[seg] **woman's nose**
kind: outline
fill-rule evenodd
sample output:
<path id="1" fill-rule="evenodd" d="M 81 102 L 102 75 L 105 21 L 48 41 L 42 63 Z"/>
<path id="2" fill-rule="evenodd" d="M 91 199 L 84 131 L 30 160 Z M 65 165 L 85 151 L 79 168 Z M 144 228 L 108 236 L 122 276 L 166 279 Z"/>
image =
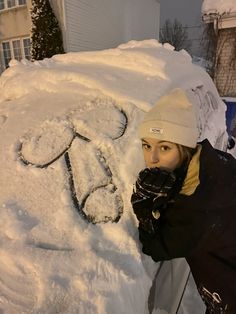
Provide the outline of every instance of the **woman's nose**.
<path id="1" fill-rule="evenodd" d="M 158 153 L 155 149 L 153 152 L 152 150 L 151 157 L 151 162 L 153 163 L 157 163 L 159 160 Z"/>

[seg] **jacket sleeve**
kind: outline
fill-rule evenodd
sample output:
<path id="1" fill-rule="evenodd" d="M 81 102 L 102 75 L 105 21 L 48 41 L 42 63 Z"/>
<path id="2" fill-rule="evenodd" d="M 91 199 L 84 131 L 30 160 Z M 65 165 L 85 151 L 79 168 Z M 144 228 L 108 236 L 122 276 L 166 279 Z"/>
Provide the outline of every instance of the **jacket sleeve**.
<path id="1" fill-rule="evenodd" d="M 196 210 L 193 206 L 188 207 L 188 202 L 183 202 L 189 196 L 181 196 L 181 201 L 174 204 L 167 209 L 165 214 L 160 219 L 157 225 L 155 234 L 152 235 L 145 231 L 139 225 L 139 238 L 142 245 L 142 252 L 152 257 L 155 262 L 181 257 L 187 257 L 191 252 L 200 242 L 205 233 L 204 214 L 204 210 L 197 210 L 198 206 L 196 206 Z"/>

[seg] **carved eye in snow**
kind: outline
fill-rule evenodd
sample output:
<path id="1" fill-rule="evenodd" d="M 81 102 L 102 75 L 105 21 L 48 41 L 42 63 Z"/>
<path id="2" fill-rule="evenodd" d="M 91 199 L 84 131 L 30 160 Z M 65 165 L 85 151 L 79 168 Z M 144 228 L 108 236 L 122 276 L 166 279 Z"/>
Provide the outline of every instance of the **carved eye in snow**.
<path id="1" fill-rule="evenodd" d="M 108 137 L 113 140 L 120 138 L 125 132 L 127 124 L 127 118 L 124 112 L 113 105 L 105 106 L 100 105 L 95 108 L 91 108 L 85 111 L 77 111 L 70 115 L 70 122 L 60 120 L 46 121 L 38 128 L 28 134 L 23 138 L 19 153 L 19 156 L 25 165 L 33 165 L 40 168 L 45 168 L 63 156 L 65 160 L 69 174 L 69 182 L 72 198 L 75 206 L 80 214 L 88 221 L 93 223 L 118 222 L 123 212 L 123 205 L 119 190 L 115 185 L 113 181 L 113 174 L 106 160 L 106 158 L 97 147 L 93 144 L 93 140 L 98 138 L 101 140 Z"/>

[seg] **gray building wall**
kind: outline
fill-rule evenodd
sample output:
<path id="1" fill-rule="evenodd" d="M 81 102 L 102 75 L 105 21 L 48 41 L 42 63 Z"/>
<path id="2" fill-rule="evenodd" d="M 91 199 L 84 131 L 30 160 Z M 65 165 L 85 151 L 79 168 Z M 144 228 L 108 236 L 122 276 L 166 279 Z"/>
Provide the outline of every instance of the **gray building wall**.
<path id="1" fill-rule="evenodd" d="M 220 29 L 218 32 L 218 39 L 216 56 L 216 60 L 215 73 L 214 80 L 220 95 L 227 97 L 236 97 L 236 28 L 228 28 L 224 29 Z"/>

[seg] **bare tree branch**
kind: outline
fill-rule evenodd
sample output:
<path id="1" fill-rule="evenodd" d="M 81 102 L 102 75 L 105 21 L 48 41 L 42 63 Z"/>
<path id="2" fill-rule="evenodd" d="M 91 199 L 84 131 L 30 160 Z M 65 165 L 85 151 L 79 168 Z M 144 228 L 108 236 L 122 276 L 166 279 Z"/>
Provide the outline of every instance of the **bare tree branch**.
<path id="1" fill-rule="evenodd" d="M 188 40 L 188 35 L 186 27 L 182 27 L 184 26 L 176 19 L 172 23 L 168 18 L 161 29 L 160 34 L 160 42 L 163 43 L 170 43 L 178 51 L 182 49 L 189 50 L 191 46 L 191 43 L 189 39 Z"/>

